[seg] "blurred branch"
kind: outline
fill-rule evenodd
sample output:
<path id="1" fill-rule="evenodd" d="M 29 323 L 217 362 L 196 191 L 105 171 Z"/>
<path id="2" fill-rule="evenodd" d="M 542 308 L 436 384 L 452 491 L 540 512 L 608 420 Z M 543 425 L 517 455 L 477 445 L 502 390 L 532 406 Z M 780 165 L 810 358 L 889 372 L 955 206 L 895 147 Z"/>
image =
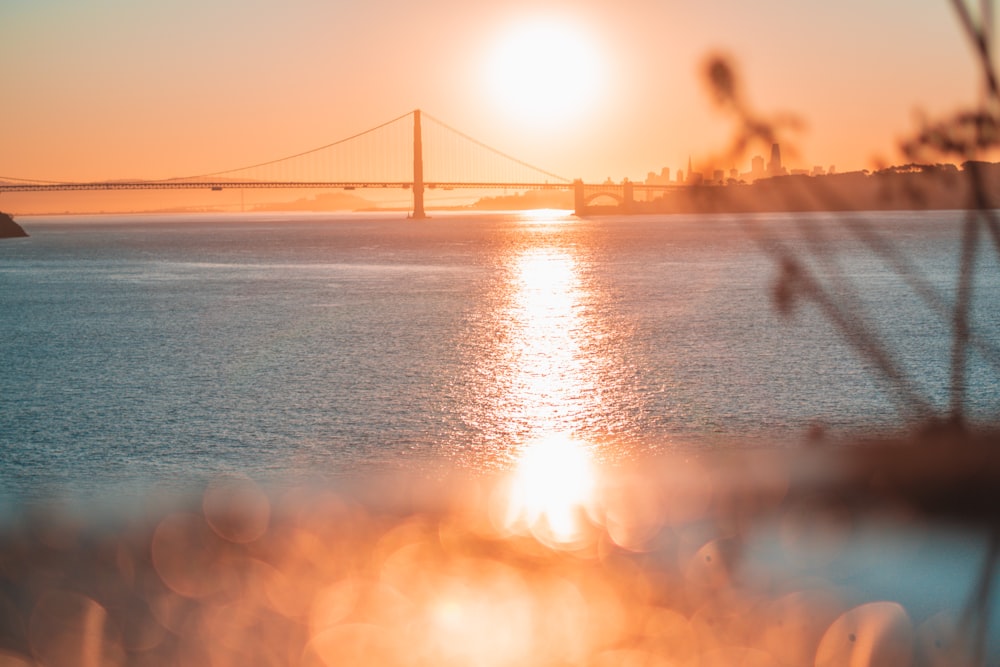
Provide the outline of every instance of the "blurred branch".
<path id="1" fill-rule="evenodd" d="M 998 97 L 998 90 L 997 79 L 991 56 L 991 43 L 993 14 L 992 5 L 992 0 L 980 0 L 980 22 L 976 22 L 964 0 L 951 0 L 951 4 L 956 13 L 969 41 L 973 44 L 979 61 L 978 65 L 985 85 L 987 98 L 996 101 Z"/>
<path id="2" fill-rule="evenodd" d="M 900 251 L 868 222 L 844 215 L 842 223 L 912 289 L 932 312 L 949 320 L 951 342 L 947 433 L 955 436 L 942 441 L 942 451 L 925 451 L 935 476 L 915 479 L 895 451 L 890 453 L 890 466 L 904 481 L 893 498 L 915 508 L 929 496 L 949 497 L 984 471 L 969 469 L 951 479 L 940 472 L 962 453 L 982 453 L 985 445 L 992 453 L 996 439 L 974 439 L 965 429 L 970 349 L 975 349 L 995 368 L 998 364 L 999 349 L 989 337 L 974 332 L 972 323 L 976 262 L 984 235 L 991 240 L 993 249 L 1000 258 L 1000 221 L 991 203 L 990 182 L 982 158 L 1000 149 L 1000 86 L 993 60 L 993 0 L 980 0 L 977 14 L 966 0 L 949 0 L 964 34 L 973 48 L 982 88 L 979 104 L 933 122 L 924 120 L 915 135 L 900 143 L 900 149 L 912 164 L 962 164 L 967 191 L 966 216 L 962 226 L 953 302 L 948 302 Z M 862 357 L 870 361 L 889 385 L 903 409 L 926 419 L 932 416 L 933 405 L 908 378 L 887 343 L 878 337 L 874 320 L 864 312 L 858 293 L 839 267 L 822 231 L 801 225 L 808 251 L 795 248 L 783 239 L 770 237 L 751 220 L 746 225 L 754 241 L 773 258 L 778 270 L 772 299 L 780 313 L 789 314 L 799 301 L 812 303 Z M 996 527 L 995 504 L 975 502 L 959 510 L 958 520 L 984 515 L 990 528 L 990 542 L 981 573 L 962 622 L 975 664 L 984 664 L 993 586 L 1000 560 L 1000 530 Z M 737 127 L 730 153 L 742 154 L 752 142 L 775 142 L 779 127 L 750 110 L 742 94 L 732 65 L 723 56 L 711 56 L 704 72 L 716 104 L 735 119 Z M 864 459 L 862 483 L 855 491 L 862 496 L 876 467 L 877 449 Z M 820 275 L 806 260 L 817 262 L 827 275 Z M 944 178 L 945 169 L 929 175 Z M 986 476 L 987 483 L 995 484 L 995 477 Z M 833 211 L 850 207 L 830 206 Z"/>
<path id="3" fill-rule="evenodd" d="M 986 642 L 991 608 L 990 602 L 992 595 L 993 584 L 996 578 L 997 566 L 1000 561 L 1000 528 L 995 527 L 991 533 L 989 547 L 974 595 L 966 609 L 962 622 L 962 628 L 975 628 L 971 633 L 972 650 L 973 665 L 985 665 Z"/>
<path id="4" fill-rule="evenodd" d="M 732 160 L 743 157 L 751 146 L 758 144 L 768 148 L 775 143 L 780 143 L 779 139 L 785 131 L 802 129 L 802 121 L 796 116 L 789 114 L 779 114 L 770 119 L 760 115 L 752 109 L 746 100 L 737 76 L 735 67 L 729 57 L 721 54 L 712 54 L 706 60 L 704 66 L 704 76 L 709 88 L 709 92 L 718 107 L 735 118 L 736 133 L 731 141 L 726 157 Z"/>
<path id="5" fill-rule="evenodd" d="M 987 179 L 978 158 L 1000 148 L 1000 87 L 992 58 L 993 0 L 981 0 L 976 14 L 965 0 L 950 0 L 963 32 L 973 46 L 982 83 L 982 101 L 976 108 L 960 110 L 937 122 L 924 121 L 918 132 L 900 144 L 901 151 L 914 164 L 962 163 L 968 188 L 967 215 L 962 231 L 954 301 L 949 303 L 920 274 L 916 265 L 909 261 L 867 222 L 845 215 L 841 223 L 872 250 L 934 312 L 947 319 L 951 333 L 949 397 L 946 420 L 955 426 L 964 426 L 969 352 L 974 348 L 994 367 L 1000 366 L 1000 351 L 990 338 L 974 332 L 971 322 L 976 260 L 984 231 L 1000 257 L 1000 222 L 990 203 Z M 757 226 L 747 225 L 756 242 L 774 257 L 779 273 L 773 292 L 778 311 L 787 315 L 799 300 L 813 302 L 830 322 L 864 358 L 868 359 L 888 382 L 894 395 L 904 404 L 903 408 L 926 419 L 933 416 L 932 403 L 918 391 L 912 380 L 907 377 L 887 342 L 878 337 L 874 319 L 866 314 L 854 286 L 845 278 L 820 231 L 801 226 L 810 256 L 826 271 L 822 278 L 800 255 L 804 252 L 768 236 Z M 752 110 L 747 103 L 734 68 L 726 56 L 714 54 L 705 62 L 705 78 L 716 105 L 734 118 L 736 129 L 729 148 L 730 155 L 742 155 L 754 143 L 776 143 L 781 130 L 798 124 L 783 117 L 768 119 Z M 844 209 L 849 207 L 833 205 L 830 209 Z"/>

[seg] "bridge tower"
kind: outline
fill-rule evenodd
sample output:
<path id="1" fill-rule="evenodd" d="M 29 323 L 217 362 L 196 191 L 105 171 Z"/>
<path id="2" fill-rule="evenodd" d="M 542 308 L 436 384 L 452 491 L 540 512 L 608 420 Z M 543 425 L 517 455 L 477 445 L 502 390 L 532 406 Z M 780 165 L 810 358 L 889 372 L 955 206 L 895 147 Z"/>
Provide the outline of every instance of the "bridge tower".
<path id="1" fill-rule="evenodd" d="M 421 111 L 418 109 L 413 112 L 414 119 L 413 142 L 413 181 L 412 185 L 414 206 L 412 216 L 413 219 L 425 219 L 427 218 L 424 208 L 424 186 L 423 173 L 422 150 Z"/>

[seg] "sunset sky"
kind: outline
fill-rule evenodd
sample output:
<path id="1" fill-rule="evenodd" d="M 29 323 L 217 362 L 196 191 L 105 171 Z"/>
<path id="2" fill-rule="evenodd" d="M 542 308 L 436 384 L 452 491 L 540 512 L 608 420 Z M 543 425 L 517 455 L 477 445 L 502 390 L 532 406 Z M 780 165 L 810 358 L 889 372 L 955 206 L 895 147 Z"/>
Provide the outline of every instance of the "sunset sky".
<path id="1" fill-rule="evenodd" d="M 418 107 L 501 151 L 561 175 L 595 180 L 645 177 L 650 170 L 685 168 L 690 154 L 696 168 L 749 168 L 749 155 L 742 164 L 708 164 L 708 157 L 724 152 L 732 127 L 713 109 L 701 79 L 701 66 L 707 53 L 724 51 L 738 63 L 750 100 L 761 113 L 789 112 L 800 116 L 806 127 L 783 142 L 786 167 L 836 166 L 841 171 L 871 167 L 876 157 L 897 164 L 896 140 L 915 129 L 918 111 L 936 117 L 978 99 L 972 56 L 946 0 L 735 1 L 697 3 L 674 0 L 483 2 L 464 0 L 291 0 L 174 0 L 166 4 L 131 0 L 5 0 L 0 5 L 0 78 L 4 109 L 0 126 L 0 176 L 60 180 L 161 178 L 225 170 L 305 150 L 346 137 Z"/>

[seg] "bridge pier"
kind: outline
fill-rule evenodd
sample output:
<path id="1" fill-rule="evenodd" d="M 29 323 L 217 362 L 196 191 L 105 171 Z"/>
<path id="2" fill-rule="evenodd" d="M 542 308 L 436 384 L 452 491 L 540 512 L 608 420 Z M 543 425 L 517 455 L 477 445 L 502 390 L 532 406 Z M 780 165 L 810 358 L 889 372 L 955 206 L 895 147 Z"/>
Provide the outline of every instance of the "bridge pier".
<path id="1" fill-rule="evenodd" d="M 582 179 L 576 179 L 573 181 L 574 197 L 574 214 L 578 216 L 584 215 L 586 211 L 586 200 L 584 187 L 584 183 Z"/>
<path id="2" fill-rule="evenodd" d="M 412 187 L 414 204 L 413 208 L 412 219 L 427 219 L 424 207 L 424 188 L 422 154 L 421 112 L 418 108 L 413 113 L 414 118 L 413 141 L 413 182 Z"/>

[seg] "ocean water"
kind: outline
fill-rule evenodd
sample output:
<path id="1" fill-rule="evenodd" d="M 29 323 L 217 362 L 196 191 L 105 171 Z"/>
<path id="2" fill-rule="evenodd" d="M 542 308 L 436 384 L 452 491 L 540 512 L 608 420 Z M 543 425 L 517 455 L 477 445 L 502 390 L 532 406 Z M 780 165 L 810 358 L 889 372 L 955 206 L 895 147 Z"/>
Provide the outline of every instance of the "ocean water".
<path id="1" fill-rule="evenodd" d="M 281 214 L 82 216 L 21 219 L 31 238 L 0 241 L 0 492 L 7 503 L 19 504 L 55 496 L 108 497 L 164 485 L 199 484 L 219 473 L 234 472 L 271 483 L 349 477 L 397 469 L 431 474 L 443 468 L 488 472 L 509 468 L 527 443 L 555 432 L 583 444 L 597 459 L 612 464 L 659 452 L 697 452 L 721 448 L 798 446 L 805 438 L 904 428 L 924 413 L 946 414 L 952 397 L 950 309 L 955 301 L 964 213 L 956 212 L 726 216 L 607 217 L 582 220 L 558 211 L 475 215 L 444 213 L 418 223 L 393 214 Z M 974 333 L 961 405 L 972 421 L 986 422 L 1000 414 L 1000 264 L 995 247 L 985 237 L 976 259 L 971 310 Z M 804 262 L 827 298 L 843 305 L 849 332 L 807 297 L 784 317 L 773 300 L 781 251 Z M 905 393 L 864 352 L 862 334 L 871 334 L 906 379 Z M 878 238 L 892 253 L 885 255 L 865 239 Z"/>

